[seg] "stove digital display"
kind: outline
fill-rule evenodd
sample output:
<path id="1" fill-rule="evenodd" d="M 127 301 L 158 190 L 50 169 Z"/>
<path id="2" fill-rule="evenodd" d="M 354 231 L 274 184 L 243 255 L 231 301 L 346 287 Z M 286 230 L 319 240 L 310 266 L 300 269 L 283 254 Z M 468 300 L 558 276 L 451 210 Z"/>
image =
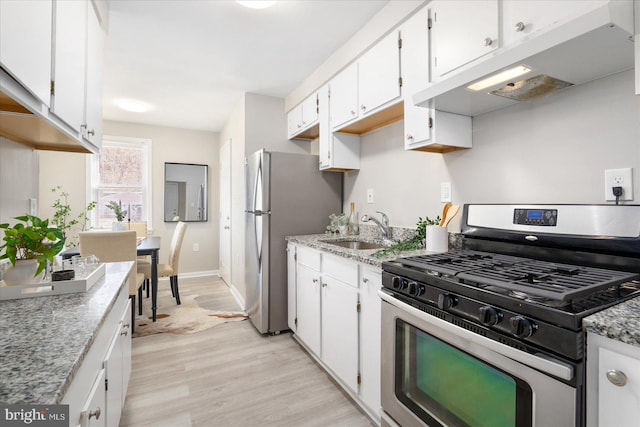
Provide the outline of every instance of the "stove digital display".
<path id="1" fill-rule="evenodd" d="M 522 209 L 518 208 L 514 210 L 513 224 L 539 226 L 549 226 L 553 227 L 557 225 L 558 213 L 557 209 Z"/>

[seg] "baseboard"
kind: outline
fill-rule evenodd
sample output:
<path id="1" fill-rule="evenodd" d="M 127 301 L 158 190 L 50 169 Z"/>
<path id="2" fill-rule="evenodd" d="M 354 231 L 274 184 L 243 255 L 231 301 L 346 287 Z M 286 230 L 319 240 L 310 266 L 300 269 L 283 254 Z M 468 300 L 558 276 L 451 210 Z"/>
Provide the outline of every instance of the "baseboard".
<path id="1" fill-rule="evenodd" d="M 205 271 L 185 273 L 179 273 L 179 279 L 180 283 L 189 283 L 200 282 L 204 279 L 216 278 L 219 277 L 219 270 L 213 270 L 209 271 Z M 159 283 L 162 282 L 169 282 L 169 277 L 163 277 L 158 279 Z"/>

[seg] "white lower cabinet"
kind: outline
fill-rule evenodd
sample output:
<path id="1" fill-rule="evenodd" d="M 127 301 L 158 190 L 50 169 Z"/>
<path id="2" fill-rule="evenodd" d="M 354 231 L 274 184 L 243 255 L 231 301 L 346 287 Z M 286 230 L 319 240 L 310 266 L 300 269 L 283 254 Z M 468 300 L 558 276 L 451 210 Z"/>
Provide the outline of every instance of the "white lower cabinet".
<path id="1" fill-rule="evenodd" d="M 322 360 L 333 373 L 348 387 L 353 391 L 357 393 L 359 376 L 358 369 L 358 289 L 351 284 L 345 283 L 331 277 L 323 272 L 322 281 L 321 310 Z"/>
<path id="2" fill-rule="evenodd" d="M 120 421 L 120 417 L 125 398 L 131 371 L 131 304 L 128 295 L 128 285 L 125 283 L 105 320 L 99 330 L 95 332 L 95 338 L 64 396 L 60 403 L 69 405 L 69 426 L 100 426 L 117 427 Z"/>
<path id="3" fill-rule="evenodd" d="M 381 269 L 301 245 L 288 244 L 289 295 L 296 294 L 296 302 L 289 301 L 289 323 L 294 325 L 295 337 L 360 406 L 376 422 L 380 422 L 380 341 L 381 303 L 377 293 L 381 286 Z"/>
<path id="4" fill-rule="evenodd" d="M 628 427 L 637 426 L 640 418 L 640 348 L 594 334 L 588 332 L 587 337 L 587 427 L 605 426 Z"/>

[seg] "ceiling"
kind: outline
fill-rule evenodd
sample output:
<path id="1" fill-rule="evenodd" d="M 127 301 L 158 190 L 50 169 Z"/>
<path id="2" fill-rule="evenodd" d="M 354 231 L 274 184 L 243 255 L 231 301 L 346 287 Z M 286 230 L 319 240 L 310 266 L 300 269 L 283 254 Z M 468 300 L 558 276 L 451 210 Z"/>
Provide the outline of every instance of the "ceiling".
<path id="1" fill-rule="evenodd" d="M 245 92 L 254 93 L 284 98 L 381 9 L 389 0 L 281 0 L 269 9 L 249 9 L 232 1 L 212 0 L 109 0 L 109 32 L 105 50 L 104 83 L 104 119 L 201 130 L 220 131 Z M 115 101 L 122 98 L 138 100 L 151 105 L 153 109 L 144 113 L 127 112 L 116 106 Z"/>

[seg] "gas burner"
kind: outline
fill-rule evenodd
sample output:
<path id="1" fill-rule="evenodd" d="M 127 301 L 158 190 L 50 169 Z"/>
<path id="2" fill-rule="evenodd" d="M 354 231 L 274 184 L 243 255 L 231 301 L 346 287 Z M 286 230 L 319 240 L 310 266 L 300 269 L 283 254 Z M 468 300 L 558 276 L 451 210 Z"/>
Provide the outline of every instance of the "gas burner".
<path id="1" fill-rule="evenodd" d="M 571 304 L 570 303 L 532 295 L 521 291 L 511 290 L 507 292 L 509 296 L 528 302 L 547 306 L 557 308 L 565 307 Z"/>

